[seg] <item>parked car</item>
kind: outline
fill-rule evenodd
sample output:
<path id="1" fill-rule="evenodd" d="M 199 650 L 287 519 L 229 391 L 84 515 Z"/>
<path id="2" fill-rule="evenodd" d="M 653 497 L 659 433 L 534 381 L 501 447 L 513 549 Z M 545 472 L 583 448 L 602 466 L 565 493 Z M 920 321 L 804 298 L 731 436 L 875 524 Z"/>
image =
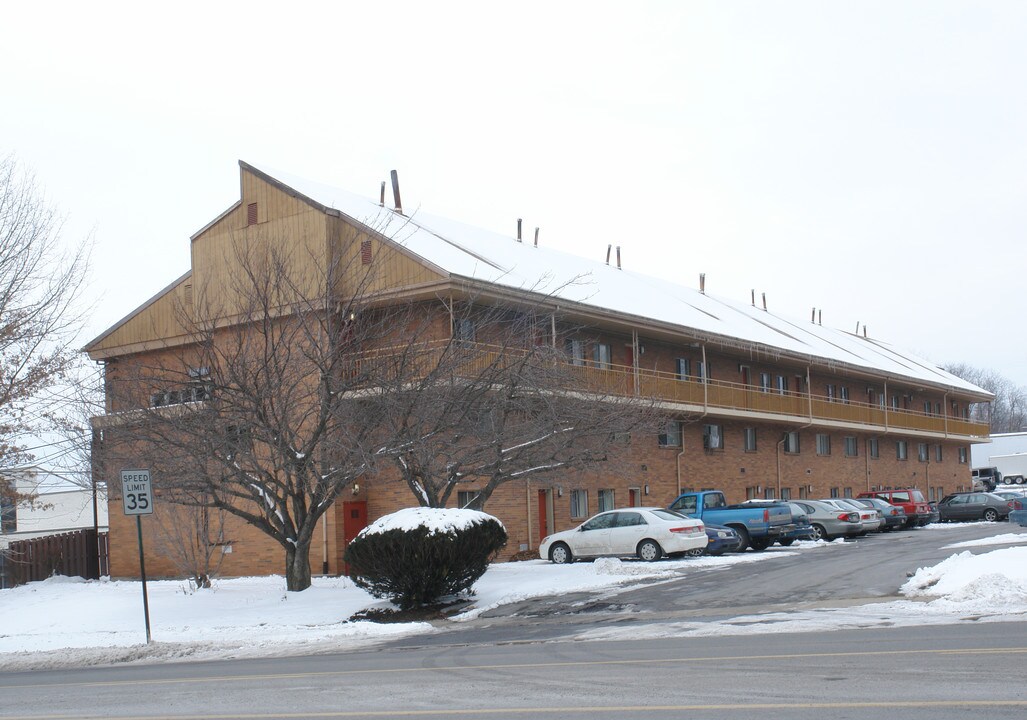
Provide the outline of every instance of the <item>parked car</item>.
<path id="1" fill-rule="evenodd" d="M 786 506 L 775 502 L 765 502 L 755 505 L 750 504 L 728 505 L 722 492 L 716 491 L 691 492 L 683 493 L 671 503 L 668 509 L 710 522 L 730 527 L 738 533 L 743 543 L 741 551 L 750 546 L 755 550 L 764 550 L 791 529 L 791 513 Z"/>
<path id="2" fill-rule="evenodd" d="M 853 498 L 852 502 L 871 507 L 875 507 L 882 515 L 882 519 L 884 523 L 881 530 L 888 531 L 893 530 L 905 526 L 907 521 L 905 513 L 902 507 L 891 504 L 878 498 Z"/>
<path id="3" fill-rule="evenodd" d="M 965 520 L 983 520 L 991 522 L 1007 518 L 1011 511 L 1011 501 L 992 493 L 980 492 L 966 492 L 947 495 L 938 504 L 940 518 L 942 522 Z"/>
<path id="4" fill-rule="evenodd" d="M 1009 500 L 1011 506 L 1011 510 L 1008 521 L 1018 523 L 1020 526 L 1027 527 L 1027 498 Z"/>
<path id="5" fill-rule="evenodd" d="M 876 497 L 889 503 L 903 508 L 907 517 L 907 527 L 914 527 L 928 524 L 931 520 L 931 508 L 919 489 L 913 488 L 905 488 L 893 490 L 882 490 L 860 493 L 858 497 Z"/>
<path id="6" fill-rule="evenodd" d="M 707 535 L 702 521 L 656 507 L 647 507 L 607 511 L 594 516 L 574 529 L 556 533 L 546 537 L 539 546 L 540 556 L 557 563 L 568 563 L 580 558 L 593 558 L 605 556 L 623 557 L 634 556 L 647 561 L 656 561 L 664 555 L 679 555 L 707 545 Z"/>
<path id="7" fill-rule="evenodd" d="M 786 532 L 778 541 L 781 546 L 790 546 L 797 540 L 812 540 L 816 539 L 816 534 L 810 522 L 808 513 L 800 505 L 790 502 L 786 502 L 791 512 L 793 529 Z"/>
<path id="8" fill-rule="evenodd" d="M 864 506 L 849 499 L 843 498 L 831 498 L 821 500 L 842 510 L 853 510 L 859 513 L 862 529 L 859 535 L 865 535 L 871 532 L 879 531 L 884 523 L 881 515 L 876 508 Z"/>
<path id="9" fill-rule="evenodd" d="M 1023 490 L 997 490 L 992 493 L 999 496 L 1007 500 L 1015 500 L 1027 498 L 1027 491 Z"/>
<path id="10" fill-rule="evenodd" d="M 928 524 L 940 522 L 940 514 L 937 501 L 929 501 L 928 505 L 929 505 L 930 514 Z"/>
<path id="11" fill-rule="evenodd" d="M 815 538 L 828 540 L 841 536 L 856 536 L 862 532 L 862 523 L 856 510 L 843 511 L 832 505 L 816 500 L 800 500 L 798 501 L 791 501 L 804 509 L 808 516 L 814 532 Z"/>
<path id="12" fill-rule="evenodd" d="M 705 548 L 698 548 L 688 551 L 687 555 L 696 556 L 702 555 L 717 556 L 730 552 L 740 551 L 741 547 L 741 539 L 738 533 L 730 527 L 714 524 L 704 524 L 708 542 Z"/>

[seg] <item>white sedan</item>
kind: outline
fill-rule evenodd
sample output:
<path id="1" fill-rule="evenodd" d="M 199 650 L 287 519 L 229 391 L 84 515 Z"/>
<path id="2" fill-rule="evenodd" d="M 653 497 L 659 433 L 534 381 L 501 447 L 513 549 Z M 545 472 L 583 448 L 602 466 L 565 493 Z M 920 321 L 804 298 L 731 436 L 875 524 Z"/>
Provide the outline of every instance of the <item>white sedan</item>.
<path id="1" fill-rule="evenodd" d="M 568 563 L 580 558 L 594 558 L 604 556 L 635 556 L 646 561 L 654 561 L 665 555 L 677 555 L 706 547 L 707 539 L 703 522 L 660 507 L 628 508 L 600 513 L 576 528 L 547 536 L 539 546 L 540 556 L 556 563 Z"/>

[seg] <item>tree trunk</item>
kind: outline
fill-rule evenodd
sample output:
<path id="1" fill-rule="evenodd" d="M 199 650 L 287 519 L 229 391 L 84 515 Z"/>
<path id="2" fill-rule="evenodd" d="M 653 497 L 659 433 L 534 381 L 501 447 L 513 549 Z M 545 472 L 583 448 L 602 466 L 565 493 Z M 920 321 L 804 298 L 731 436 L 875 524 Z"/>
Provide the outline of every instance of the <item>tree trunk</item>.
<path id="1" fill-rule="evenodd" d="M 288 591 L 301 591 L 311 587 L 311 573 L 309 559 L 309 542 L 294 547 L 290 545 L 286 549 L 286 578 Z"/>

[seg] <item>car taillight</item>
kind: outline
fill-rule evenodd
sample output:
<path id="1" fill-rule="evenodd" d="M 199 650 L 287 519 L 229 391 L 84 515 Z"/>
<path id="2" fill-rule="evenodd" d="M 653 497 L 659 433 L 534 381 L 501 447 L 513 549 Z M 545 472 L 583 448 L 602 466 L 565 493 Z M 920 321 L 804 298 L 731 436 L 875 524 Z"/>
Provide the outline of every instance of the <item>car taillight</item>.
<path id="1" fill-rule="evenodd" d="M 770 516 L 769 509 L 764 509 L 763 518 L 763 519 L 765 523 L 769 523 L 770 519 Z"/>
<path id="2" fill-rule="evenodd" d="M 848 521 L 850 516 L 846 513 L 839 513 L 837 517 L 838 520 L 843 521 Z"/>
<path id="3" fill-rule="evenodd" d="M 1010 502 L 1012 502 L 1011 509 L 1016 510 L 1023 510 L 1024 506 L 1023 502 L 1018 500 L 1014 500 Z"/>
<path id="4" fill-rule="evenodd" d="M 704 526 L 700 525 L 696 526 L 687 526 L 670 528 L 670 532 L 675 533 L 681 533 L 690 534 L 695 533 L 704 532 Z"/>

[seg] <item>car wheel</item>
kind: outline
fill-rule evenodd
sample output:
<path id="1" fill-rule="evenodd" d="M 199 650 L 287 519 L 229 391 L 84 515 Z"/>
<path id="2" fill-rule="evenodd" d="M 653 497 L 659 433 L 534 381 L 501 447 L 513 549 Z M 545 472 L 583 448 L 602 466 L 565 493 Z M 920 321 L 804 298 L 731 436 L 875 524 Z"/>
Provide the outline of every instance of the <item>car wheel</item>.
<path id="1" fill-rule="evenodd" d="M 706 554 L 706 548 L 694 548 L 684 553 L 690 557 L 699 557 Z"/>
<path id="2" fill-rule="evenodd" d="M 760 538 L 749 541 L 754 551 L 764 551 L 774 542 L 766 538 Z"/>
<path id="3" fill-rule="evenodd" d="M 825 528 L 821 525 L 817 524 L 813 524 L 812 527 L 814 537 L 813 540 L 828 540 L 829 536 L 826 532 Z"/>
<path id="4" fill-rule="evenodd" d="M 568 546 L 563 543 L 556 543 L 550 550 L 550 559 L 553 563 L 560 564 L 570 563 L 573 562 L 573 556 Z"/>
<path id="5" fill-rule="evenodd" d="M 739 536 L 740 540 L 740 544 L 736 552 L 744 552 L 751 545 L 750 536 L 746 528 L 739 526 L 731 526 Z"/>
<path id="6" fill-rule="evenodd" d="M 983 519 L 988 522 L 994 522 L 998 519 L 998 515 L 997 511 L 991 508 L 989 508 L 984 511 L 983 515 Z"/>
<path id="7" fill-rule="evenodd" d="M 789 539 L 785 539 L 778 541 L 780 545 L 787 547 L 792 545 L 794 542 L 794 538 L 787 538 Z"/>
<path id="8" fill-rule="evenodd" d="M 648 539 L 642 541 L 638 546 L 637 551 L 637 555 L 642 561 L 652 562 L 660 559 L 663 553 L 658 543 L 652 540 Z"/>

